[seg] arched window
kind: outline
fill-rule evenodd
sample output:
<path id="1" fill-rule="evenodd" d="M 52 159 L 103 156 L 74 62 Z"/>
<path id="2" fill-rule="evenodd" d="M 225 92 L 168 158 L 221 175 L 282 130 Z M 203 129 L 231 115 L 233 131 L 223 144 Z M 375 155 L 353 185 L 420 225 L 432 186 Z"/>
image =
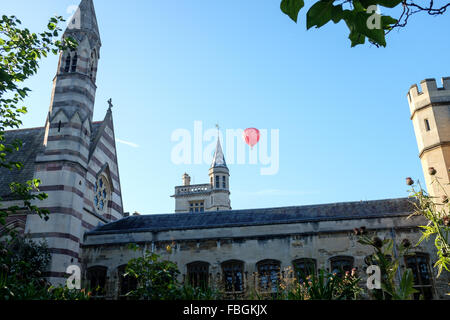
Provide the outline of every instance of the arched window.
<path id="1" fill-rule="evenodd" d="M 210 263 L 197 261 L 198 262 L 193 262 L 188 264 L 187 267 L 187 274 L 188 282 L 192 287 L 197 288 L 199 287 L 205 289 L 209 286 L 209 264 Z"/>
<path id="2" fill-rule="evenodd" d="M 405 257 L 405 261 L 406 267 L 411 269 L 413 274 L 414 280 L 414 288 L 420 292 L 414 294 L 414 299 L 418 301 L 422 295 L 425 300 L 429 300 L 433 299 L 432 286 L 432 277 L 429 264 L 429 255 L 424 253 L 416 253 L 413 255 Z"/>
<path id="3" fill-rule="evenodd" d="M 222 186 L 225 190 L 226 186 L 226 176 L 223 176 L 222 185 Z"/>
<path id="4" fill-rule="evenodd" d="M 257 263 L 257 267 L 259 280 L 259 289 L 264 292 L 270 292 L 275 293 L 277 292 L 280 278 L 280 269 L 281 263 L 276 260 L 264 260 Z"/>
<path id="5" fill-rule="evenodd" d="M 228 260 L 230 261 L 223 262 L 222 265 L 223 280 L 225 289 L 225 292 L 230 293 L 239 293 L 244 291 L 244 262 L 236 260 Z"/>
<path id="6" fill-rule="evenodd" d="M 98 178 L 94 186 L 94 205 L 96 209 L 99 213 L 102 213 L 107 212 L 106 211 L 110 197 L 111 189 L 108 180 L 105 175 L 101 174 Z"/>
<path id="7" fill-rule="evenodd" d="M 71 61 L 71 57 L 70 53 L 67 53 L 67 56 L 65 61 L 64 72 L 68 73 L 70 70 Z"/>
<path id="8" fill-rule="evenodd" d="M 340 276 L 343 276 L 347 271 L 351 272 L 354 262 L 354 258 L 350 256 L 335 256 L 337 257 L 332 257 L 330 260 L 331 273 L 335 273 Z"/>
<path id="9" fill-rule="evenodd" d="M 299 282 L 304 282 L 307 277 L 316 274 L 316 267 L 317 265 L 315 260 L 310 258 L 301 258 L 303 259 L 298 259 L 293 261 L 293 266 L 295 274 L 296 277 Z"/>
<path id="10" fill-rule="evenodd" d="M 94 49 L 91 54 L 89 69 L 89 76 L 93 81 L 95 77 L 96 55 L 96 53 Z"/>
<path id="11" fill-rule="evenodd" d="M 119 289 L 119 298 L 122 299 L 127 299 L 127 294 L 134 290 L 136 290 L 138 283 L 136 278 L 132 276 L 126 275 L 126 269 L 127 265 L 123 265 L 119 267 L 118 267 Z"/>
<path id="12" fill-rule="evenodd" d="M 87 277 L 89 288 L 92 292 L 92 295 L 99 298 L 104 297 L 106 293 L 105 289 L 106 287 L 106 283 L 107 267 L 101 266 L 95 266 L 87 269 Z"/>
<path id="13" fill-rule="evenodd" d="M 72 59 L 71 70 L 72 74 L 74 72 L 76 72 L 77 66 L 77 64 L 78 56 L 76 52 L 75 53 Z"/>

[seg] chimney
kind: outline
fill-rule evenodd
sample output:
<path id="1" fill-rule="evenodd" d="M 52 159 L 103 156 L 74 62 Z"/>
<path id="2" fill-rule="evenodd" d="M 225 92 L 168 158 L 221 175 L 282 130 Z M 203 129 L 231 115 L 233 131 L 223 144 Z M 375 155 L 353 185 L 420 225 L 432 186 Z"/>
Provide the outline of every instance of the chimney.
<path id="1" fill-rule="evenodd" d="M 185 172 L 182 178 L 183 182 L 183 186 L 189 186 L 191 182 L 191 177 L 186 173 Z"/>

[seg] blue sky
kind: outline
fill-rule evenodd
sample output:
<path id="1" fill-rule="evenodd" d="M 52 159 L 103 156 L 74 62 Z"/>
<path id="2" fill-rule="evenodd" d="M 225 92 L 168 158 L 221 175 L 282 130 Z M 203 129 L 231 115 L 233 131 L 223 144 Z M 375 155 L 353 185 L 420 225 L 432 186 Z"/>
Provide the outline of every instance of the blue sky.
<path id="1" fill-rule="evenodd" d="M 278 9 L 280 0 L 213 1 L 199 0 L 96 0 L 95 5 L 103 44 L 97 81 L 98 86 L 94 119 L 102 120 L 106 111 L 108 98 L 113 97 L 116 138 L 133 143 L 139 147 L 117 143 L 124 206 L 126 211 L 148 214 L 174 212 L 174 200 L 170 197 L 185 171 L 192 175 L 194 183 L 208 183 L 208 164 L 194 165 L 175 165 L 171 160 L 171 151 L 175 144 L 171 139 L 172 131 L 182 128 L 193 132 L 194 121 L 202 121 L 204 129 L 214 128 L 217 121 L 223 129 L 249 128 L 278 129 L 280 133 L 280 168 L 276 175 L 260 175 L 260 165 L 229 165 L 232 208 L 238 209 L 298 205 L 391 198 L 407 196 L 406 176 L 424 181 L 406 96 L 409 86 L 426 78 L 439 78 L 450 75 L 448 55 L 450 48 L 447 32 L 450 28 L 449 17 L 413 17 L 407 28 L 389 35 L 387 48 L 379 49 L 369 45 L 350 48 L 344 23 L 306 31 L 305 14 L 301 14 L 298 25 L 294 23 Z M 78 4 L 78 0 L 0 0 L 2 14 L 17 15 L 26 26 L 35 31 L 42 31 L 49 17 L 56 14 L 68 17 L 67 7 Z M 33 91 L 26 102 L 30 112 L 24 118 L 24 127 L 43 126 L 49 107 L 52 81 L 56 71 L 57 57 L 50 57 L 42 63 L 38 74 L 26 83 Z"/>

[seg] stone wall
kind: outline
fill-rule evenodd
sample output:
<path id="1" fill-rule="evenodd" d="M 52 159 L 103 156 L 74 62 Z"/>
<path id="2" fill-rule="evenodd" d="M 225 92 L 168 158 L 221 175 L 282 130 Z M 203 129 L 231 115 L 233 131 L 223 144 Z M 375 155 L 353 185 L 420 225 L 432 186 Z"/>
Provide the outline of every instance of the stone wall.
<path id="1" fill-rule="evenodd" d="M 187 264 L 198 261 L 210 263 L 209 271 L 211 283 L 216 286 L 221 276 L 221 263 L 230 260 L 244 260 L 244 282 L 247 292 L 251 292 L 255 285 L 256 264 L 261 260 L 272 259 L 281 261 L 281 271 L 291 266 L 293 261 L 299 258 L 314 258 L 317 262 L 317 268 L 330 269 L 330 258 L 337 256 L 350 256 L 354 258 L 354 264 L 363 280 L 360 285 L 364 286 L 366 279 L 364 258 L 373 252 L 372 248 L 359 244 L 352 228 L 366 227 L 370 236 L 393 239 L 398 246 L 403 239 L 409 239 L 414 245 L 421 236 L 416 226 L 422 223 L 420 216 L 408 220 L 405 217 L 354 219 L 347 220 L 237 227 L 182 230 L 173 230 L 158 232 L 129 232 L 98 234 L 88 234 L 85 238 L 83 254 L 84 269 L 94 266 L 104 266 L 108 267 L 107 280 L 107 298 L 116 298 L 118 293 L 118 277 L 117 268 L 141 254 L 128 248 L 128 243 L 137 243 L 142 248 L 159 254 L 163 259 L 175 262 L 181 273 L 179 281 L 184 281 L 187 271 Z M 424 252 L 430 254 L 430 268 L 433 272 L 434 299 L 444 299 L 449 289 L 448 284 L 449 278 L 443 275 L 438 279 L 432 266 L 436 260 L 433 243 L 429 242 L 413 248 L 412 252 Z M 172 251 L 165 250 L 168 245 L 172 246 Z"/>

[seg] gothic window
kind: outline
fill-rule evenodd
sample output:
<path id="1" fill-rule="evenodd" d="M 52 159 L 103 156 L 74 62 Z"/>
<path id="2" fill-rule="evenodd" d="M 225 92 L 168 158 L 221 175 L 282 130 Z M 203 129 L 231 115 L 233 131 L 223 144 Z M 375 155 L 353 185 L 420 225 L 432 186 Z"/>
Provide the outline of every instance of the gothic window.
<path id="1" fill-rule="evenodd" d="M 216 180 L 216 184 L 215 182 L 216 188 L 220 188 L 220 176 L 216 176 L 215 178 Z"/>
<path id="2" fill-rule="evenodd" d="M 67 53 L 67 56 L 65 62 L 64 72 L 66 72 L 66 73 L 70 71 L 71 60 L 71 56 L 70 53 Z"/>
<path id="3" fill-rule="evenodd" d="M 96 55 L 95 51 L 96 50 L 92 51 L 91 56 L 89 68 L 89 75 L 92 80 L 94 80 L 95 71 L 94 73 L 94 71 L 96 63 Z"/>
<path id="4" fill-rule="evenodd" d="M 307 277 L 316 274 L 316 262 L 314 259 L 306 258 L 301 258 L 303 259 L 298 259 L 293 261 L 293 264 L 295 275 L 299 282 L 304 282 Z"/>
<path id="5" fill-rule="evenodd" d="M 107 179 L 104 175 L 100 175 L 97 180 L 94 187 L 94 205 L 97 211 L 100 212 L 105 212 L 108 205 L 108 201 L 110 200 L 110 189 L 109 184 Z"/>
<path id="6" fill-rule="evenodd" d="M 78 56 L 76 52 L 75 53 L 72 59 L 71 70 L 72 73 L 76 72 L 77 66 Z"/>
<path id="7" fill-rule="evenodd" d="M 418 300 L 422 296 L 426 300 L 430 300 L 433 298 L 432 289 L 432 276 L 430 271 L 429 262 L 429 255 L 422 253 L 417 253 L 414 255 L 405 257 L 406 267 L 411 269 L 413 273 L 414 281 L 414 288 L 420 292 L 414 294 L 414 299 Z"/>
<path id="8" fill-rule="evenodd" d="M 188 204 L 190 205 L 189 212 L 192 213 L 204 212 L 204 201 L 193 201 Z"/>
<path id="9" fill-rule="evenodd" d="M 226 176 L 221 177 L 223 178 L 222 182 L 222 186 L 225 190 L 226 186 Z"/>
<path id="10" fill-rule="evenodd" d="M 93 297 L 101 297 L 105 295 L 106 278 L 107 272 L 107 268 L 102 266 L 95 266 L 87 269 L 87 277 L 89 288 L 92 292 Z"/>
<path id="11" fill-rule="evenodd" d="M 127 265 L 123 265 L 118 268 L 119 284 L 119 294 L 121 299 L 126 299 L 128 293 L 136 289 L 138 284 L 136 278 L 128 275 L 124 275 L 126 274 L 126 269 Z"/>
<path id="12" fill-rule="evenodd" d="M 343 276 L 347 271 L 351 272 L 354 262 L 354 258 L 349 256 L 338 256 L 330 258 L 331 273 L 335 273 L 341 276 Z"/>
<path id="13" fill-rule="evenodd" d="M 280 278 L 280 262 L 276 260 L 264 260 L 257 263 L 257 267 L 259 280 L 259 289 L 264 292 L 269 292 L 276 293 L 278 289 L 278 286 Z"/>
<path id="14" fill-rule="evenodd" d="M 187 267 L 188 283 L 194 288 L 200 288 L 198 287 L 205 289 L 208 287 L 209 283 L 209 263 L 205 262 L 194 262 L 187 265 Z"/>
<path id="15" fill-rule="evenodd" d="M 233 260 L 222 263 L 222 268 L 223 276 L 225 291 L 229 293 L 241 292 L 244 291 L 244 281 L 243 277 L 244 271 L 244 263 L 241 261 Z"/>

